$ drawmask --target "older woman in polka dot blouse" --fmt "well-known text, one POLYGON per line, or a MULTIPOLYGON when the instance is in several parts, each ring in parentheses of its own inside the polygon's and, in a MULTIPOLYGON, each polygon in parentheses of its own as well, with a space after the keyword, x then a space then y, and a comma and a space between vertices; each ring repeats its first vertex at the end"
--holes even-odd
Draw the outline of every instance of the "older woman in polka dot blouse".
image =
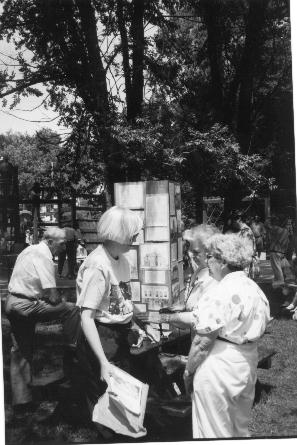
POLYGON ((254 397, 258 357, 257 350, 257 341, 263 334, 270 319, 269 304, 264 294, 255 282, 248 278, 243 270, 250 262, 253 254, 251 246, 246 240, 231 234, 225 235, 218 234, 210 238, 208 245, 208 266, 211 274, 219 283, 209 295, 201 301, 194 313, 194 327, 196 334, 193 340, 184 376, 185 385, 188 392, 192 392, 193 413, 193 438, 220 438, 245 437, 249 436, 248 426, 254 397))

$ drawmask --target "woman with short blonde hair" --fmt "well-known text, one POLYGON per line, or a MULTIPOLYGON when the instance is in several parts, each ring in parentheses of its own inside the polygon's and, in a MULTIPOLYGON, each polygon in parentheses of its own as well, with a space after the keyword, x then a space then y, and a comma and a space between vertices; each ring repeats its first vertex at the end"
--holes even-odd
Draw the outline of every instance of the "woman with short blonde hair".
POLYGON ((142 227, 142 222, 136 213, 128 209, 115 206, 104 212, 98 223, 98 233, 101 244, 85 259, 79 269, 77 279, 77 304, 81 311, 81 324, 83 333, 78 348, 78 354, 83 376, 82 383, 91 411, 100 396, 104 392, 109 381, 111 370, 111 362, 121 367, 129 361, 129 355, 130 347, 128 341, 128 335, 133 314, 133 305, 131 300, 130 269, 128 261, 123 254, 128 251, 142 227))
POLYGON ((116 242, 125 245, 131 245, 131 239, 140 232, 143 224, 141 220, 137 214, 130 210, 126 208, 115 206, 113 206, 105 212, 103 214, 100 218, 97 225, 97 231, 99 239, 99 242, 104 243, 108 241, 116 242))

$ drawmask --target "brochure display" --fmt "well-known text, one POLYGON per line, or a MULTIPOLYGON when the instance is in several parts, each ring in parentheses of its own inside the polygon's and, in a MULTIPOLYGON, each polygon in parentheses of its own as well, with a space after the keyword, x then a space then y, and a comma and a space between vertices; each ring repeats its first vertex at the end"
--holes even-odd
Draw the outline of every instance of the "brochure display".
POLYGON ((181 192, 179 184, 165 180, 163 181, 156 181, 121 183, 115 183, 115 205, 126 207, 137 213, 143 221, 143 228, 132 248, 126 255, 130 264, 132 300, 139 309, 153 312, 170 305, 183 302, 184 279, 183 274, 183 251, 181 209, 181 192))

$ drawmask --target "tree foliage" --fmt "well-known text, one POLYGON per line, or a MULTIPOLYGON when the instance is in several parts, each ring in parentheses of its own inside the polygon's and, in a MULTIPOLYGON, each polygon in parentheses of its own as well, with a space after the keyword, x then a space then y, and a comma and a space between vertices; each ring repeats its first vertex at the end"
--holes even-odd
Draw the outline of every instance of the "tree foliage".
POLYGON ((47 129, 42 129, 33 136, 26 135, 19 133, 8 133, 0 135, 0 156, 7 157, 13 165, 18 167, 19 187, 19 194, 22 199, 28 198, 30 190, 35 182, 39 182, 43 187, 50 188, 52 185, 52 168, 57 169, 57 159, 60 149, 60 139, 58 135, 47 129))
MULTIPOLYGON (((1 0, 3 11, 1 18, 0 35, 13 43, 17 49, 16 68, 6 67, 0 75, 0 97, 13 96, 13 107, 22 95, 39 94, 38 83, 46 85, 48 97, 45 102, 58 111, 63 122, 72 128, 72 133, 64 142, 59 153, 59 183, 68 184, 62 189, 75 193, 90 189, 96 181, 102 181, 107 185, 108 195, 112 192, 112 184, 118 181, 167 178, 187 184, 184 189, 192 188, 197 219, 201 217, 203 195, 217 195, 231 199, 229 206, 235 205, 245 194, 254 195, 267 191, 271 183, 270 177, 276 176, 279 183, 283 180, 274 167, 279 160, 292 155, 292 137, 288 137, 277 109, 280 103, 288 110, 292 105, 289 7, 288 0, 75 0, 1 0)), ((295 174, 291 168, 287 185, 295 174)))

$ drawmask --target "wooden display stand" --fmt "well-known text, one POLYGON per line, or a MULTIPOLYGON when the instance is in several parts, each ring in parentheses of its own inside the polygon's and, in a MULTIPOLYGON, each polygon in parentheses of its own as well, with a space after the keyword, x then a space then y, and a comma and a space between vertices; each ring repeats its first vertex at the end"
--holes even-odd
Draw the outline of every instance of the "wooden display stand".
MULTIPOLYGON (((183 303, 184 278, 183 273, 183 253, 180 185, 169 181, 158 181, 118 183, 114 184, 115 194, 115 204, 122 207, 126 207, 136 212, 143 219, 143 229, 140 233, 130 251, 126 254, 131 266, 131 283, 132 299, 136 307, 141 311, 158 312, 161 308, 169 306, 177 302, 183 303)), ((163 326, 165 330, 170 327, 163 326)))

